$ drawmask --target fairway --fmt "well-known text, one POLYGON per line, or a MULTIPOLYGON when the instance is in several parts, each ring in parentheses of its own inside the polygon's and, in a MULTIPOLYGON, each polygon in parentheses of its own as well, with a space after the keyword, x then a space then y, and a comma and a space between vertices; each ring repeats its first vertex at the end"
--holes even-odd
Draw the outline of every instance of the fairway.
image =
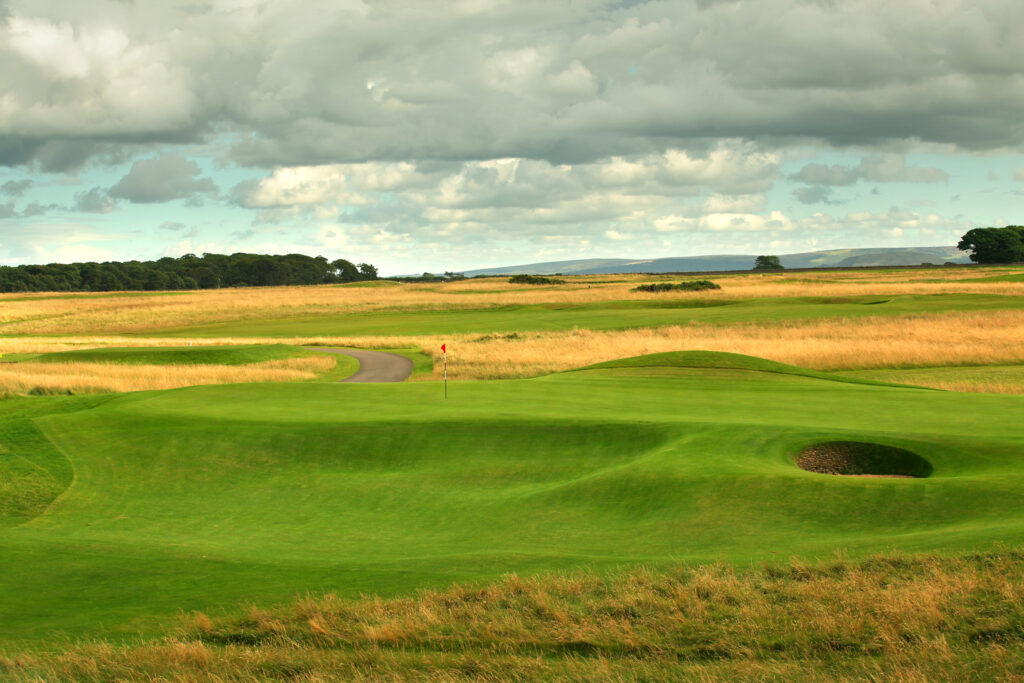
POLYGON ((744 299, 678 299, 627 301, 606 301, 584 304, 534 304, 462 309, 411 311, 382 311, 238 321, 178 328, 154 327, 136 333, 191 337, 281 337, 323 335, 418 335, 586 329, 628 329, 700 322, 722 324, 782 320, 802 320, 970 311, 1018 310, 1024 308, 1024 297, 986 294, 944 294, 852 297, 787 297, 744 299))
POLYGON ((421 587, 488 579, 507 573, 719 560, 738 565, 788 560, 792 555, 827 559, 839 548, 856 555, 893 549, 953 552, 1024 541, 1024 398, 837 381, 759 361, 715 354, 663 355, 527 380, 467 381, 450 386, 447 402, 437 382, 370 385, 319 383, 222 385, 110 396, 13 399, 1 403, 4 482, 27 493, 18 509, 0 509, 0 639, 7 642, 159 631, 160 623, 181 610, 231 610, 241 603, 277 603, 307 591, 390 595, 421 587), (825 441, 862 441, 907 449, 927 460, 934 470, 922 480, 839 477, 802 471, 793 461, 800 448, 825 441))

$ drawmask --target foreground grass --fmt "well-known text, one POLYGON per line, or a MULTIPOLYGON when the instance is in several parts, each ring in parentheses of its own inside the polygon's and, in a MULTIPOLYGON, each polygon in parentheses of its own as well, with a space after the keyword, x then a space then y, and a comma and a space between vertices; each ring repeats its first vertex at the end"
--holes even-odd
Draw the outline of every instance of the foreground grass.
POLYGON ((410 597, 345 599, 332 595, 301 599, 288 606, 269 609, 250 607, 244 614, 212 619, 203 613, 191 613, 172 637, 127 645, 86 642, 54 654, 0 654, 0 678, 11 681, 67 680, 84 681, 206 680, 229 681, 426 680, 465 681, 544 680, 797 680, 1008 681, 1024 679, 1024 550, 1016 548, 955 557, 884 555, 857 561, 838 559, 818 565, 799 562, 741 570, 721 564, 615 573, 550 574, 524 579, 512 574, 490 584, 422 591, 410 597))

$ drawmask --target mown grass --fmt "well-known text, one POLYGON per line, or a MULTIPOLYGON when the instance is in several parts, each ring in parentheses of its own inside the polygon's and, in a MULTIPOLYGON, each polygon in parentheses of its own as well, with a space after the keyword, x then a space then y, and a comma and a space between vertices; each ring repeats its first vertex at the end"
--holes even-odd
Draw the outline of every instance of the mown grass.
POLYGON ((931 314, 973 311, 1016 311, 1024 308, 1024 296, 995 296, 984 294, 911 295, 890 297, 818 297, 746 299, 714 298, 702 292, 672 295, 672 299, 662 299, 663 294, 647 294, 654 299, 637 301, 606 300, 597 302, 517 305, 483 308, 451 308, 334 313, 278 318, 265 318, 181 327, 149 328, 145 333, 184 337, 249 337, 419 335, 546 331, 582 328, 597 330, 620 330, 695 323, 726 325, 749 323, 931 314))
POLYGON ((55 655, 0 655, 0 676, 9 681, 64 680, 88 681, 201 680, 236 681, 416 680, 477 681, 532 680, 708 680, 799 680, 1009 681, 1024 678, 1024 551, 1017 548, 959 556, 889 554, 858 561, 838 559, 823 563, 790 562, 743 569, 721 564, 595 573, 549 574, 528 578, 512 575, 486 585, 461 585, 389 599, 311 596, 279 608, 250 607, 242 615, 212 618, 200 612, 186 616, 174 634, 163 639, 125 645, 88 643, 71 646, 55 655))
MULTIPOLYGON (((333 383, 223 385, 124 395, 73 413, 34 416, 32 424, 74 468, 75 483, 41 514, 0 533, 0 641, 51 642, 57 632, 72 635, 154 633, 178 610, 226 610, 245 602, 272 603, 305 591, 389 595, 465 581, 484 581, 514 570, 522 574, 577 568, 600 570, 636 563, 653 566, 718 561, 739 565, 795 555, 821 559, 844 547, 854 557, 895 547, 914 552, 991 547, 994 542, 1024 543, 1021 398, 1013 396, 963 394, 831 381, 798 375, 707 367, 603 368, 530 380, 455 383, 445 400, 438 382, 356 386, 333 383), (793 459, 805 445, 827 441, 858 441, 906 448, 929 460, 935 472, 922 480, 835 478, 800 470, 793 459)), ((55 400, 43 397, 0 402, 0 411, 55 400)), ((4 441, 9 453, 19 457, 32 451, 4 441)))
POLYGON ((321 357, 317 353, 300 347, 283 344, 250 344, 246 345, 212 346, 154 347, 100 348, 45 353, 29 359, 36 363, 97 363, 139 365, 212 365, 235 366, 297 358, 321 357))

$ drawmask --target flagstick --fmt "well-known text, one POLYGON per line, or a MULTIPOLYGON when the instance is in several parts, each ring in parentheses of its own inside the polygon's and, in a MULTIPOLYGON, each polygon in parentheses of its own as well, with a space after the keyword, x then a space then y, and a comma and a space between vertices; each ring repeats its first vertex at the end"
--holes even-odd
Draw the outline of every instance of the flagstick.
POLYGON ((447 354, 445 349, 444 356, 444 396, 447 400, 447 354))

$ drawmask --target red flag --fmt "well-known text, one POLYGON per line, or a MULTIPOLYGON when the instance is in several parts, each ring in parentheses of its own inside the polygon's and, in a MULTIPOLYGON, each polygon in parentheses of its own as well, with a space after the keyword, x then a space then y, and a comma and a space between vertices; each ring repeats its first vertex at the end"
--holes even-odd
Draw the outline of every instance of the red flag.
POLYGON ((442 344, 441 348, 444 354, 445 352, 446 354, 446 344, 442 344))

